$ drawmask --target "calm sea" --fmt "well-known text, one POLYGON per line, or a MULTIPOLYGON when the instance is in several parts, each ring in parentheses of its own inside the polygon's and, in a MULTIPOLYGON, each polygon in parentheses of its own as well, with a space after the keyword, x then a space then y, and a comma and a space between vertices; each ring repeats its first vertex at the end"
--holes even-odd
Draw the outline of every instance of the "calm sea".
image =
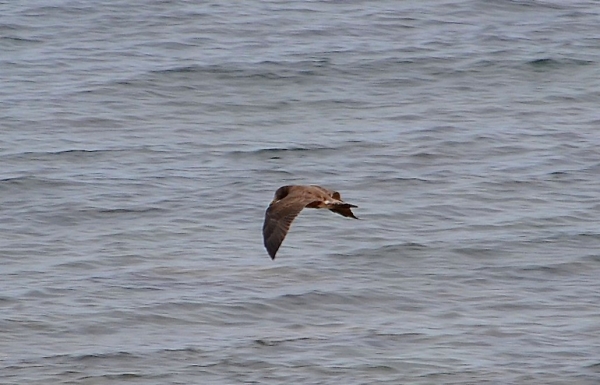
POLYGON ((5 384, 583 384, 600 384, 600 8, 596 1, 251 1, 239 2, 47 0, 0 3, 0 383, 5 384), (346 201, 358 205, 359 222, 319 210, 307 210, 298 217, 274 262, 261 245, 264 211, 279 185, 318 184, 340 191, 346 201))

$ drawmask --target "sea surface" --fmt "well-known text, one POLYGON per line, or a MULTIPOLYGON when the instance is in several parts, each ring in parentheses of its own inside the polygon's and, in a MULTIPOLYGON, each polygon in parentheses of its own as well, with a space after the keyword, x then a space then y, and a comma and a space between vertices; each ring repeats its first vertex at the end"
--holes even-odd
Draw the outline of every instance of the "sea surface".
POLYGON ((97 1, 51 0, 0 2, 0 384, 586 384, 600 384, 600 7, 596 1, 472 0, 418 1, 97 1), (264 212, 278 186, 315 183, 341 192, 343 199, 357 206, 358 221, 321 210, 304 210, 272 262, 261 241, 264 212))

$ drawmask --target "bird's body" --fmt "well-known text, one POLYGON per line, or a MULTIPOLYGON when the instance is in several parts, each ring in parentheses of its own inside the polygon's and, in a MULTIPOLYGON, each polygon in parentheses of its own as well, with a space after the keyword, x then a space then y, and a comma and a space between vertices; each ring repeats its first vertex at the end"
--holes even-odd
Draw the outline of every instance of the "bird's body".
POLYGON ((343 216, 357 219, 350 209, 358 206, 343 202, 339 193, 322 187, 313 185, 309 186, 294 185, 280 187, 276 192, 274 199, 266 210, 265 219, 263 230, 264 244, 271 258, 275 259, 276 254, 286 235, 293 221, 303 208, 311 208, 328 209, 343 216))

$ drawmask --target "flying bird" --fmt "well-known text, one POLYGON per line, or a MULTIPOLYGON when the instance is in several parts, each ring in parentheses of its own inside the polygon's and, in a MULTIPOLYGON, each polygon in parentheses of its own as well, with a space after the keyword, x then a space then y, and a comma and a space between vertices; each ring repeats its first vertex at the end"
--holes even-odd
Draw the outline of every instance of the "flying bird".
POLYGON ((333 212, 343 216, 358 219, 350 209, 357 206, 342 201, 340 193, 335 191, 329 190, 319 186, 288 185, 279 188, 276 192, 273 200, 266 211, 263 229, 264 244, 272 260, 274 260, 277 252, 286 236, 293 221, 304 208, 328 209, 333 212))

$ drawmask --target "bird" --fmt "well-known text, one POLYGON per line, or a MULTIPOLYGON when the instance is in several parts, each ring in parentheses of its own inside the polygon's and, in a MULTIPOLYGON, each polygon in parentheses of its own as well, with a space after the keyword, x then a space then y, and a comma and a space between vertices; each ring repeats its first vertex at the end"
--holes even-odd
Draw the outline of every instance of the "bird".
POLYGON ((271 259, 274 260, 278 251, 290 228, 292 222, 304 208, 328 209, 333 212, 343 216, 358 219, 350 209, 358 206, 343 202, 339 192, 330 190, 316 185, 289 185, 280 187, 276 191, 273 200, 266 210, 263 231, 264 245, 271 259))

